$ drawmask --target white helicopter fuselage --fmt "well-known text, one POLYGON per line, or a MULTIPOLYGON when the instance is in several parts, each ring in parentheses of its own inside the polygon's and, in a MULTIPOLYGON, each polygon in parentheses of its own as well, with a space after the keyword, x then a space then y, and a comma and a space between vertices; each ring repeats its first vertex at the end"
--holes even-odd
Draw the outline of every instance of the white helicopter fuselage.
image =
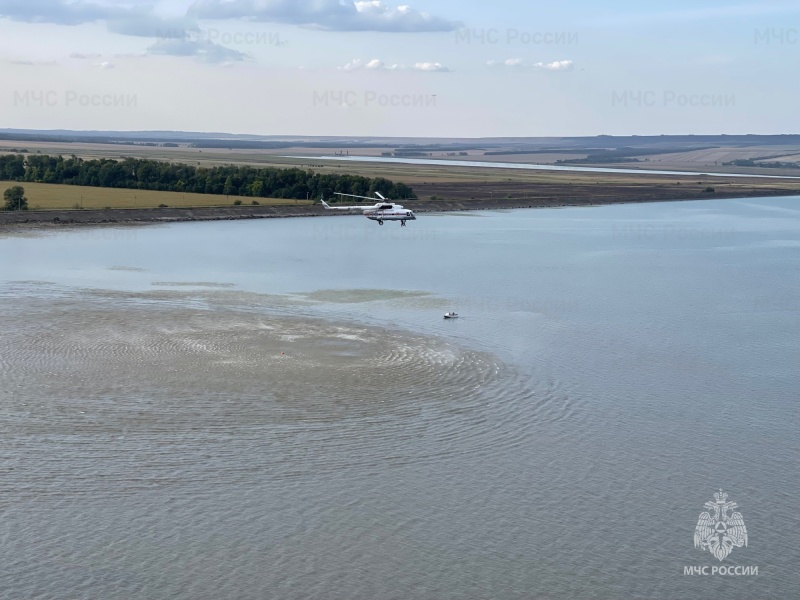
POLYGON ((364 216, 373 221, 396 221, 417 220, 412 210, 404 209, 403 205, 393 204, 381 204, 363 211, 364 216))
MULTIPOLYGON (((339 210, 351 212, 360 212, 369 219, 377 222, 382 226, 384 221, 400 221, 401 225, 405 226, 406 221, 417 220, 412 210, 406 209, 401 205, 393 203, 387 200, 380 194, 376 192, 382 201, 372 206, 332 206, 321 200, 324 207, 329 210, 339 210)), ((369 199, 368 197, 357 196, 346 194, 337 193, 337 195, 356 198, 369 199)))

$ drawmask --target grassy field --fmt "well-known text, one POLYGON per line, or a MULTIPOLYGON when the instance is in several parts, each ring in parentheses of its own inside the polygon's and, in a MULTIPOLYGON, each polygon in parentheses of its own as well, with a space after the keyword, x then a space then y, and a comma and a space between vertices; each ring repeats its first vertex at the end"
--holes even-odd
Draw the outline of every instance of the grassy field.
MULTIPOLYGON (((81 208, 91 209, 115 208, 120 209, 153 208, 163 204, 173 208, 187 207, 232 206, 235 200, 241 200, 243 205, 250 205, 253 199, 246 197, 138 190, 35 183, 0 182, 0 189, 4 190, 15 185, 20 185, 24 187, 30 210, 44 210, 81 208)), ((304 205, 312 203, 305 200, 294 200, 263 198, 257 198, 258 202, 263 205, 304 205)))
MULTIPOLYGON (((410 185, 420 200, 492 201, 503 198, 567 204, 577 201, 593 203, 663 199, 680 199, 788 194, 800 194, 800 181, 775 179, 715 178, 697 174, 679 176, 527 170, 463 166, 456 161, 448 165, 413 165, 397 163, 322 161, 311 158, 288 158, 275 155, 277 151, 144 147, 93 144, 25 143, 27 149, 48 154, 74 154, 88 158, 134 156, 209 167, 230 164, 246 165, 254 167, 298 167, 324 174, 346 174, 385 178, 410 185), (715 189, 714 195, 702 195, 706 187, 715 189)), ((31 210, 68 210, 77 206, 85 209, 122 208, 129 209, 158 207, 161 203, 174 208, 231 206, 239 198, 244 206, 253 202, 251 198, 241 197, 28 183, 24 185, 31 210)), ((311 202, 276 199, 257 199, 263 205, 307 205, 311 202)), ((0 190, 12 186, 14 182, 0 182, 0 190)), ((9 150, 12 144, 3 141, 0 151, 9 150)))
MULTIPOLYGON (((10 152, 14 149, 24 148, 33 153, 68 156, 74 154, 85 159, 109 158, 118 160, 128 157, 142 158, 180 163, 205 168, 229 165, 242 165, 256 168, 269 167, 285 168, 297 167, 325 174, 348 174, 372 177, 384 177, 411 185, 415 184, 473 182, 477 184, 513 181, 535 185, 577 182, 582 180, 599 182, 603 184, 628 183, 638 180, 648 184, 664 181, 673 182, 681 178, 638 175, 622 176, 598 173, 526 171, 501 169, 481 169, 462 166, 457 159, 445 166, 323 161, 312 158, 287 158, 293 155, 306 155, 312 153, 312 148, 292 148, 277 150, 213 149, 200 149, 183 146, 176 148, 85 143, 0 141, 0 153, 10 152)), ((730 149, 717 148, 710 150, 652 156, 644 163, 623 163, 604 166, 665 170, 735 172, 746 172, 757 174, 799 176, 798 170, 752 168, 722 167, 723 161, 778 152, 775 148, 736 148, 730 149)), ((493 162, 522 162, 543 163, 552 162, 567 155, 496 155, 484 156, 476 151, 463 159, 493 162)), ((355 149, 351 154, 376 155, 385 149, 355 149)), ((318 148, 318 155, 331 156, 336 149, 318 148)), ((798 153, 795 147, 780 150, 788 155, 798 153)), ((694 176, 688 175, 685 182, 694 181, 694 176)))

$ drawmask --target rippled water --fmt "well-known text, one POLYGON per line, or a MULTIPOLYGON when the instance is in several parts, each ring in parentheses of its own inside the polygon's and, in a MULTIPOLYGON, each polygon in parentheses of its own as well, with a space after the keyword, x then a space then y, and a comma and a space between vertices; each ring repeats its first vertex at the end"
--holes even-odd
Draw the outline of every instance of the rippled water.
POLYGON ((0 597, 83 598, 788 598, 798 589, 797 517, 790 505, 798 490, 798 397, 800 353, 800 198, 480 213, 474 216, 429 215, 403 230, 376 227, 360 217, 186 224, 0 234, 0 462, 3 516, 0 597), (692 544, 698 515, 720 486, 739 504, 750 538, 722 564, 759 566, 758 577, 684 577, 684 566, 720 564, 692 544), (463 316, 455 322, 440 317, 453 308, 463 316))

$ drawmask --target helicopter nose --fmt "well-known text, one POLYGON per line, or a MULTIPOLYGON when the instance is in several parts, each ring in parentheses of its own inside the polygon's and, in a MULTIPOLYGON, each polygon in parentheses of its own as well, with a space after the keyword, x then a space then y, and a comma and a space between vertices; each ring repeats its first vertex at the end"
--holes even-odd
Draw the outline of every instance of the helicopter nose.
POLYGON ((406 213, 409 220, 416 220, 416 218, 413 212, 414 211, 407 211, 407 213, 406 213))

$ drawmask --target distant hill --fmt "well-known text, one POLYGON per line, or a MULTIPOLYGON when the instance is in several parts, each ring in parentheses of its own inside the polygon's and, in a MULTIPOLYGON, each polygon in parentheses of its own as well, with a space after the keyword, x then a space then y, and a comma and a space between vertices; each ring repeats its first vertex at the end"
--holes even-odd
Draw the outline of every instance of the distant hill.
POLYGON ((488 138, 407 138, 385 137, 299 136, 274 136, 209 132, 157 131, 99 131, 0 129, 0 140, 42 142, 73 142, 111 144, 166 143, 189 145, 200 148, 272 149, 290 147, 343 148, 395 148, 405 152, 460 151, 479 149, 499 153, 530 153, 548 151, 611 150, 628 149, 652 150, 693 149, 716 147, 784 146, 800 146, 800 134, 772 135, 694 135, 566 137, 488 138))

